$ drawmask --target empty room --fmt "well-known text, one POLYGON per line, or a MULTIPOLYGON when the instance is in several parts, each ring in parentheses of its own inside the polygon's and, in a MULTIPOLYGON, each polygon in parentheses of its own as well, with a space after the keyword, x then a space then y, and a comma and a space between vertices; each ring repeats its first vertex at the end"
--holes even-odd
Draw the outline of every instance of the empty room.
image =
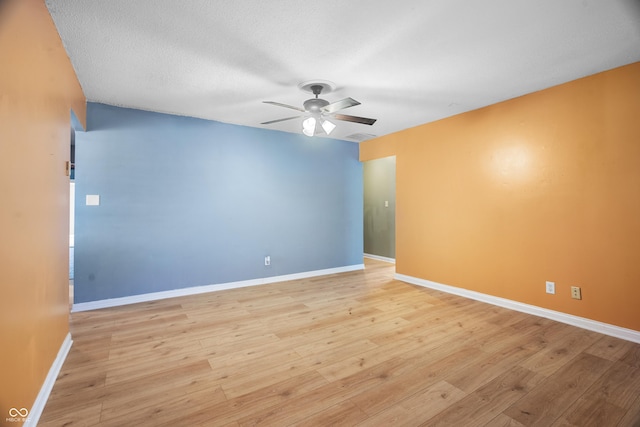
POLYGON ((2 0, 0 4, 0 421, 3 426, 526 426, 640 426, 640 2, 634 0, 345 1, 308 1, 2 0))

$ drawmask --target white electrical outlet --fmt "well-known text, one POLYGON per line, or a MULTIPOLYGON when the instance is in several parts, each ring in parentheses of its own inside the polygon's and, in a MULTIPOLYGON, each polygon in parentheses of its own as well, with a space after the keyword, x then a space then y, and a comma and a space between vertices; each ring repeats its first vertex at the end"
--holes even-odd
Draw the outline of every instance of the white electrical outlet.
POLYGON ((264 260, 264 264, 265 266, 269 266, 271 263, 270 256, 265 256, 264 260))
POLYGON ((551 294, 555 294, 555 284, 554 282, 546 281, 546 293, 551 294))

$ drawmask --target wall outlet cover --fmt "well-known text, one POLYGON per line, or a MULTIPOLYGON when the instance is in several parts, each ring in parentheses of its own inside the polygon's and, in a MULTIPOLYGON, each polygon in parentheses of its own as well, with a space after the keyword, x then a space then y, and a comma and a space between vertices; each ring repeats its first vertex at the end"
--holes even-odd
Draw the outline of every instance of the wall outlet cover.
POLYGON ((571 289, 571 297, 574 299, 581 300, 581 289, 580 287, 572 286, 571 289))

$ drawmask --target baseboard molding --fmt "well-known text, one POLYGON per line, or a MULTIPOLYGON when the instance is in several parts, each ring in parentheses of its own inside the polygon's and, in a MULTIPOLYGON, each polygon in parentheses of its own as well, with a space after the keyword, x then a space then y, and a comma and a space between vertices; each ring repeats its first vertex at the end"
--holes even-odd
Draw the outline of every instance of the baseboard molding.
POLYGON ((416 285, 472 299, 494 305, 513 310, 546 318, 607 335, 640 344, 640 331, 633 330, 593 320, 535 306, 485 294, 414 277, 396 273, 395 279, 416 285))
POLYGON ((42 386, 30 411, 27 420, 23 425, 26 427, 37 426, 40 417, 44 409, 50 394, 60 371, 73 343, 70 332, 68 333, 63 342, 42 386))
POLYGON ((396 260, 394 258, 390 258, 377 255, 369 254, 365 253, 362 255, 366 258, 368 258, 382 261, 390 263, 395 264, 396 260))
POLYGON ((184 288, 124 297, 73 304, 72 312, 86 311, 151 301, 218 291, 288 281, 360 270, 364 269, 364 264, 356 264, 347 266, 285 275, 275 276, 241 281, 184 288))

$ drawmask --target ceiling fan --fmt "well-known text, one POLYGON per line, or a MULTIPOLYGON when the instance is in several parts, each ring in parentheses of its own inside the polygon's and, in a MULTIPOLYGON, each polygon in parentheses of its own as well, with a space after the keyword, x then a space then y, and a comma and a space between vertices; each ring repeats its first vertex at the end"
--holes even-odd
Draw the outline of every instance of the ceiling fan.
MULTIPOLYGON (((367 118, 349 115, 339 114, 337 112, 346 108, 353 107, 361 103, 349 97, 330 104, 327 100, 318 97, 323 92, 327 93, 333 90, 334 86, 331 82, 321 81, 304 82, 297 86, 302 90, 311 93, 316 96, 303 102, 303 108, 272 101, 262 101, 265 103, 296 110, 308 116, 303 122, 303 127, 302 132, 308 136, 313 136, 323 132, 328 135, 335 129, 336 125, 327 119, 329 118, 345 121, 369 125, 373 125, 376 121, 376 119, 367 118)), ((266 125, 303 117, 303 115, 294 116, 263 122, 261 124, 266 125)))

